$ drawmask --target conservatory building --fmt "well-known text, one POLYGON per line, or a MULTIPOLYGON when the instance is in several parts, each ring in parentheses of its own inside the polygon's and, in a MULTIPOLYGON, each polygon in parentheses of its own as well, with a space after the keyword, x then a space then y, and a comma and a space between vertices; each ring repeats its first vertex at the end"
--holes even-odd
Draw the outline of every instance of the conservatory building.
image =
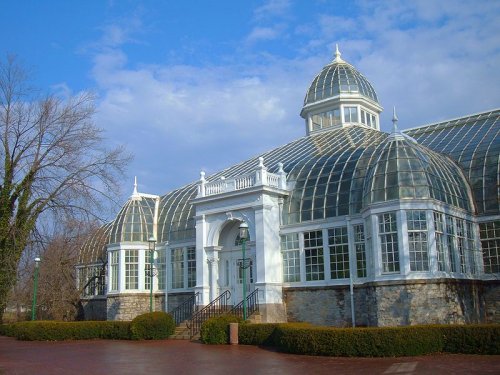
POLYGON ((300 116, 305 120, 305 136, 209 176, 202 172, 195 182, 159 196, 138 192, 136 183, 130 197, 114 220, 100 228, 83 247, 77 269, 85 319, 128 320, 151 309, 172 312, 187 301, 197 311, 222 299, 230 306, 257 306, 262 322, 300 321, 333 326, 380 326, 441 323, 500 322, 500 172, 500 109, 401 131, 394 111, 392 133, 380 132, 381 107, 374 87, 358 70, 342 59, 338 48, 333 60, 318 73, 307 90, 300 116))

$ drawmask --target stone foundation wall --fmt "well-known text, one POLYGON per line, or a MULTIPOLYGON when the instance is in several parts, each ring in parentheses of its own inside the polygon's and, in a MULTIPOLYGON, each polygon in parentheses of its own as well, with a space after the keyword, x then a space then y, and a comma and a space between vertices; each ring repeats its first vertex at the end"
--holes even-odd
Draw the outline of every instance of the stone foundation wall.
POLYGON ((349 288, 344 286, 337 287, 307 288, 284 288, 284 299, 286 306, 287 320, 290 322, 307 322, 318 325, 338 326, 339 327, 350 325, 351 318, 349 288))
MULTIPOLYGON (((119 295, 110 295, 107 299, 107 320, 119 320, 124 321, 131 320, 138 315, 149 312, 150 306, 150 294, 121 294, 119 295)), ((165 299, 164 294, 153 295, 153 311, 165 311, 165 299)))
MULTIPOLYGON (((486 321, 483 283, 479 281, 463 280, 417 280, 413 281, 400 281, 368 283, 354 287, 355 322, 357 326, 388 326, 426 324, 450 324, 477 323, 486 321)), ((348 286, 334 286, 317 288, 284 288, 284 299, 286 307, 288 321, 301 321, 316 324, 343 327, 352 325, 350 295, 348 286)), ((489 315, 491 321, 496 316, 500 302, 500 292, 497 288, 490 291, 489 315)))
POLYGON ((495 323, 500 324, 500 280, 497 280, 486 283, 484 290, 485 314, 485 321, 488 323, 495 323))
POLYGON ((82 299, 81 302, 82 310, 82 314, 81 319, 86 320, 106 320, 107 316, 107 304, 106 297, 102 295, 102 298, 82 299))

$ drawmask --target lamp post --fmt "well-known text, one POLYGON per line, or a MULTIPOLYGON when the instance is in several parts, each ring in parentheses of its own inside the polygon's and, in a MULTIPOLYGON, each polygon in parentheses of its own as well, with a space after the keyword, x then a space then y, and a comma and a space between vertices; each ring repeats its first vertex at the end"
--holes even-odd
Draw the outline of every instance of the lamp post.
POLYGON ((153 266, 154 257, 155 245, 156 241, 154 237, 154 236, 151 235, 148 240, 149 248, 149 275, 148 275, 150 279, 150 312, 153 312, 153 275, 154 277, 153 266))
POLYGON ((240 239, 242 243, 242 262, 241 266, 243 274, 242 280, 243 284, 243 320, 246 320, 247 316, 247 312, 246 289, 246 270, 248 267, 246 260, 245 248, 248 237, 248 224, 242 222, 239 227, 240 239))
POLYGON ((35 263, 34 282, 34 291, 33 296, 32 311, 32 315, 31 320, 33 321, 35 320, 36 312, 37 289, 38 285, 38 284, 39 264, 41 260, 38 256, 34 259, 35 263))

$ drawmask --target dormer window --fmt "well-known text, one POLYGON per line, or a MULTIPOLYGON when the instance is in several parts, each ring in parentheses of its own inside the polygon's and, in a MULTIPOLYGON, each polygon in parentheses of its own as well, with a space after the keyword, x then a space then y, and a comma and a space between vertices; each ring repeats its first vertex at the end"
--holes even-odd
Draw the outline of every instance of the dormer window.
POLYGON ((375 129, 377 129, 376 116, 373 114, 364 110, 361 110, 361 123, 375 129))
POLYGON ((359 123, 358 108, 356 107, 344 107, 344 122, 347 123, 359 123))
POLYGON ((311 117, 312 125, 311 123, 312 130, 319 130, 329 128, 334 126, 341 125, 341 119, 340 108, 336 108, 329 111, 316 114, 311 117))

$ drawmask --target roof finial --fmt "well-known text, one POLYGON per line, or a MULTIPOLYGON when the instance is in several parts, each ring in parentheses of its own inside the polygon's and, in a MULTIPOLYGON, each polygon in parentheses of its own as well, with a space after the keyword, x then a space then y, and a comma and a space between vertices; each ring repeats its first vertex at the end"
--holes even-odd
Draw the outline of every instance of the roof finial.
POLYGON ((137 189, 137 178, 135 175, 134 180, 134 187, 133 192, 131 197, 134 198, 140 197, 140 196, 137 189))
POLYGON ((393 110, 393 116, 392 120, 393 124, 393 133, 397 133, 398 131, 398 125, 397 127, 398 118, 396 114, 396 109, 394 105, 393 110))
POLYGON ((340 56, 341 56, 341 54, 338 47, 338 44, 336 44, 335 59, 332 61, 337 62, 343 62, 343 61, 340 56))

